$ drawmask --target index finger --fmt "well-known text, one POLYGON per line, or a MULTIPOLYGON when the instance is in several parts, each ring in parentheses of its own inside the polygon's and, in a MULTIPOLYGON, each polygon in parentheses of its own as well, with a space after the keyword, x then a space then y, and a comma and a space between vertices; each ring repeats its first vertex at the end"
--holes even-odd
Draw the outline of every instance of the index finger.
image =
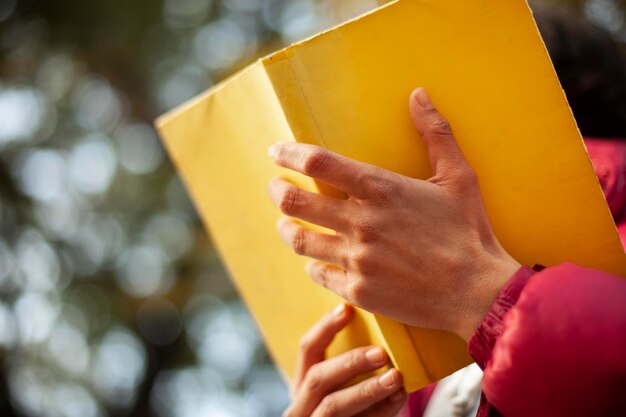
POLYGON ((293 384, 294 391, 297 391, 306 374, 312 366, 325 360, 325 352, 337 333, 345 327, 349 322, 353 314, 353 310, 348 304, 341 304, 321 319, 301 338, 300 347, 293 384))
POLYGON ((293 170, 322 181, 350 195, 360 198, 368 197, 364 192, 363 185, 369 178, 382 177, 386 174, 381 168, 351 159, 314 145, 294 142, 282 142, 272 145, 268 150, 268 154, 277 165, 293 170))

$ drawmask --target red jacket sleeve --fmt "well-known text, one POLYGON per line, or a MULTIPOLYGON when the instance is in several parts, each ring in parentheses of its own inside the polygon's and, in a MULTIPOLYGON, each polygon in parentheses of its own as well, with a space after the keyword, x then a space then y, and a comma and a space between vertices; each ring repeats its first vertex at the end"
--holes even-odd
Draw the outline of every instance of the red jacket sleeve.
POLYGON ((536 273, 528 268, 521 268, 504 288, 470 341, 469 352, 484 370, 483 391, 487 400, 495 410, 491 414, 507 417, 528 416, 626 416, 626 279, 567 263, 536 273))

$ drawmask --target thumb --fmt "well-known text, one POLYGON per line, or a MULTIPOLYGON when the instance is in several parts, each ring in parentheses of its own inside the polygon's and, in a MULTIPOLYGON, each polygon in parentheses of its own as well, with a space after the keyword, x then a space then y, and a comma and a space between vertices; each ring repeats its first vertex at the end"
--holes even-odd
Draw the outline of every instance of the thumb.
POLYGON ((418 88, 411 93, 410 102, 410 111, 414 124, 424 141, 430 160, 433 172, 433 176, 446 177, 452 175, 457 172, 462 171, 469 167, 457 143, 450 126, 446 119, 436 110, 424 88, 418 88))

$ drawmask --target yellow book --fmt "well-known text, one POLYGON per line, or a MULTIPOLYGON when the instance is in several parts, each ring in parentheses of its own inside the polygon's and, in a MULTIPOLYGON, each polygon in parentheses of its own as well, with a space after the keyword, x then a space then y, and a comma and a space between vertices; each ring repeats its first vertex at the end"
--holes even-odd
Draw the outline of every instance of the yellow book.
MULTIPOLYGON (((266 155, 268 146, 278 141, 294 140, 317 144, 344 155, 416 178, 429 178, 430 166, 421 139, 413 127, 408 110, 408 97, 415 87, 424 86, 441 112, 449 119, 462 150, 478 175, 488 213, 501 244, 521 263, 550 265, 568 261, 626 276, 626 260, 616 229, 569 108, 531 14, 525 0, 399 0, 260 60, 216 87, 158 119, 157 124, 171 156, 177 166, 218 249, 239 290, 259 326, 274 360, 287 375, 292 375, 300 336, 322 315, 342 300, 312 282, 304 272, 305 259, 292 253, 279 239, 275 226, 280 214, 267 197, 267 184, 273 176, 284 175, 306 189, 318 190, 314 181, 276 168, 266 155)), ((359 310, 354 321, 331 346, 331 355, 364 344, 382 344, 389 352, 394 365, 403 372, 406 390, 413 391, 439 379, 470 362, 464 341, 446 332, 414 328, 359 310)))

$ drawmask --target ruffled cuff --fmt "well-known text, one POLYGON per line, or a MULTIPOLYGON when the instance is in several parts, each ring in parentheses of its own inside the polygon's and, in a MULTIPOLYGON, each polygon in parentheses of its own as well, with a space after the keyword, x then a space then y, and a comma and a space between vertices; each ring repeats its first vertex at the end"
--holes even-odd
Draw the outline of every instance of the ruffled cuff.
POLYGON ((530 278, 536 271, 544 267, 536 267, 533 269, 522 266, 509 280, 501 290, 479 327, 477 328, 469 342, 468 348, 469 353, 480 367, 484 369, 492 356, 492 351, 496 341, 503 331, 503 319, 505 315, 509 310, 517 301, 521 292, 530 278))

